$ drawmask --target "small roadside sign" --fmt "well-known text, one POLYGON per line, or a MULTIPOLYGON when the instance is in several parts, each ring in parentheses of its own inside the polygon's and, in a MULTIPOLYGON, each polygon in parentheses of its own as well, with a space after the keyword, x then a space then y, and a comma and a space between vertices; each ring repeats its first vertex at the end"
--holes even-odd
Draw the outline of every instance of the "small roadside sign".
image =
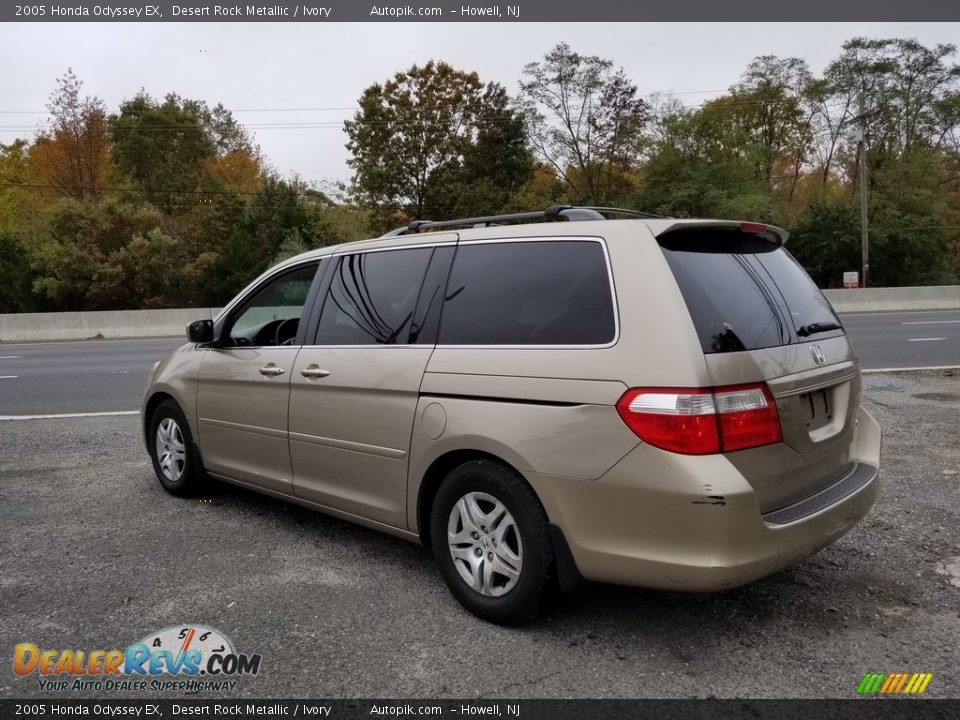
POLYGON ((855 271, 843 273, 843 288, 848 289, 854 289, 859 287, 859 273, 855 271))

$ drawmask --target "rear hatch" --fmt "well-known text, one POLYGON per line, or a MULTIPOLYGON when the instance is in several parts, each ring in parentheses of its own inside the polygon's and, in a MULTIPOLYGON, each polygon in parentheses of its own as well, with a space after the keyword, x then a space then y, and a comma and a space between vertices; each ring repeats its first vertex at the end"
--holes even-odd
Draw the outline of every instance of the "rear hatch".
POLYGON ((726 223, 714 225, 679 226, 660 235, 658 241, 682 293, 694 324, 715 388, 765 382, 772 394, 781 424, 782 442, 726 453, 728 457, 753 487, 763 513, 790 505, 836 482, 851 470, 855 422, 861 391, 858 363, 839 320, 820 290, 782 245, 784 232, 761 225, 726 223))

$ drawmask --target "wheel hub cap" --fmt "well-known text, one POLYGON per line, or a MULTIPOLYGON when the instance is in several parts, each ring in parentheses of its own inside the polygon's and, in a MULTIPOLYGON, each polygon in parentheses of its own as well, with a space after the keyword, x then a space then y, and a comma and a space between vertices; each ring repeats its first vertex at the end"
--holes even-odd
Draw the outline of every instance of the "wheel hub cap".
POLYGON ((511 591, 519 580, 523 561, 523 550, 518 528, 514 519, 501 502, 487 493, 473 492, 463 496, 452 508, 448 522, 448 547, 455 566, 462 579, 474 590, 485 596, 500 597, 511 591))
POLYGON ((164 418, 158 425, 156 436, 155 450, 159 467, 165 478, 173 483, 179 480, 183 474, 186 462, 186 450, 181 431, 176 421, 172 418, 164 418))

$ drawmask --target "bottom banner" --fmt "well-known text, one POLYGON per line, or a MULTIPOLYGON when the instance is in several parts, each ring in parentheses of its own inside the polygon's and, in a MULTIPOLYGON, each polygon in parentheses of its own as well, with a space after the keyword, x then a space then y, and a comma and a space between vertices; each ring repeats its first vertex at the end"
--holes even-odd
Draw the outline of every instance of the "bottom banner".
POLYGON ((275 700, 266 699, 218 701, 202 700, 80 700, 32 701, 0 700, 0 718, 66 718, 70 717, 139 718, 218 718, 224 720, 264 717, 293 717, 346 720, 377 718, 523 718, 527 720, 564 720, 636 718, 647 720, 713 720, 731 718, 738 720, 813 718, 817 720, 900 720, 904 718, 943 719, 960 717, 960 700, 925 700, 901 697, 885 699, 825 700, 454 700, 275 700))

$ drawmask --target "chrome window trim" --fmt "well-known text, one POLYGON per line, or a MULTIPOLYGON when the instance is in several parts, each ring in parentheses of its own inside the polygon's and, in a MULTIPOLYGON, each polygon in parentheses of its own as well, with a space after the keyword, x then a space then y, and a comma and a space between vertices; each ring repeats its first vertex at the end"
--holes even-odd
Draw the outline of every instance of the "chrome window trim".
POLYGON ((370 253, 417 249, 432 248, 458 245, 458 241, 454 240, 448 240, 431 243, 427 242, 415 244, 363 249, 346 249, 333 253, 330 257, 337 258, 345 256, 366 254, 370 253))

